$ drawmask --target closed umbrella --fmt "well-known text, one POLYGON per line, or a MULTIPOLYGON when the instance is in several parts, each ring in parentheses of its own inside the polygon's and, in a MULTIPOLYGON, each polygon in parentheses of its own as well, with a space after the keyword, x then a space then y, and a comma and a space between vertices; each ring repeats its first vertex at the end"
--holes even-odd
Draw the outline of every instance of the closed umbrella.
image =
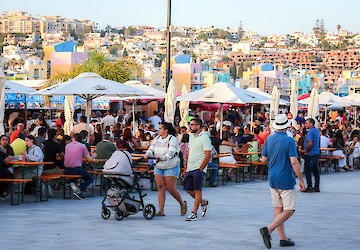
POLYGON ((166 95, 165 100, 165 109, 164 118, 165 122, 168 122, 173 124, 174 126, 174 119, 176 107, 176 93, 177 91, 175 81, 172 79, 171 79, 168 86, 166 95))
POLYGON ((3 70, 1 66, 0 69, 0 96, 1 100, 0 105, 0 135, 1 135, 5 134, 4 123, 3 125, 4 120, 5 106, 5 82, 6 78, 3 70))
MULTIPOLYGON (((181 126, 183 126, 188 127, 188 123, 189 109, 189 101, 180 101, 180 105, 179 105, 181 120, 179 124, 181 126)), ((187 88, 185 84, 183 84, 182 89, 181 91, 182 95, 186 95, 188 92, 187 88)))
POLYGON ((64 115, 65 115, 64 132, 66 135, 70 135, 74 124, 73 115, 74 117, 74 108, 75 96, 71 95, 66 95, 68 96, 65 96, 64 115))
POLYGON ((272 98, 270 104, 270 125, 272 128, 272 124, 275 119, 276 116, 279 112, 279 108, 280 94, 278 89, 277 86, 274 86, 272 92, 271 96, 272 98))
POLYGON ((314 119, 316 122, 316 117, 320 116, 319 115, 319 97, 318 92, 316 88, 313 88, 310 95, 309 99, 308 108, 308 117, 310 117, 314 119))
POLYGON ((292 122, 292 126, 295 126, 296 124, 296 120, 295 120, 298 110, 298 87, 297 83, 295 79, 291 79, 291 85, 290 102, 290 111, 293 116, 292 122))

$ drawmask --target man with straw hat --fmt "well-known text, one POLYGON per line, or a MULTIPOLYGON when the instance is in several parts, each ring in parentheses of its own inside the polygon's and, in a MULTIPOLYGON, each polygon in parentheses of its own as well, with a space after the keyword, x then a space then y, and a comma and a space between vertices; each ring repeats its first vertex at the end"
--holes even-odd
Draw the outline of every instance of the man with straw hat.
POLYGON ((276 228, 279 235, 281 247, 292 246, 296 243, 286 236, 284 229, 284 222, 294 214, 295 210, 295 198, 296 194, 295 190, 296 180, 295 182, 294 171, 299 181, 300 191, 304 190, 304 184, 301 171, 300 170, 300 165, 297 159, 297 153, 295 141, 286 135, 287 128, 292 123, 285 114, 278 114, 273 123, 273 128, 277 131, 266 139, 262 152, 262 162, 268 162, 269 168, 269 182, 272 200, 275 212, 274 215, 274 220, 266 227, 260 228, 260 234, 262 235, 265 246, 269 249, 271 248, 271 234, 276 228))

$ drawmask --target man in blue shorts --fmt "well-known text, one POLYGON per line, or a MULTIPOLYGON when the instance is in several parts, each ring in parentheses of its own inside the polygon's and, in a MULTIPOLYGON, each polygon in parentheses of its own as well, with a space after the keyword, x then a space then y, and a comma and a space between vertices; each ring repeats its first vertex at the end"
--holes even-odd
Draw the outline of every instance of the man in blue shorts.
POLYGON ((191 133, 189 139, 189 148, 186 163, 187 161, 187 166, 185 166, 184 171, 185 180, 184 181, 184 190, 191 195, 194 199, 194 205, 193 209, 189 215, 187 216, 186 221, 193 221, 197 220, 197 212, 200 204, 202 208, 202 217, 204 218, 206 215, 209 203, 210 202, 202 198, 202 182, 204 174, 203 173, 207 171, 205 169, 211 158, 211 152, 212 148, 211 141, 209 137, 202 129, 202 120, 198 118, 193 118, 190 123, 190 129, 191 133))
POLYGON ((296 194, 295 190, 296 180, 295 182, 294 171, 299 181, 300 191, 304 191, 304 184, 300 167, 300 165, 297 159, 297 151, 295 141, 286 135, 287 128, 291 122, 285 114, 278 114, 272 126, 278 131, 267 138, 262 151, 262 162, 268 162, 269 170, 269 180, 272 202, 274 206, 274 221, 266 227, 261 228, 260 231, 265 245, 269 250, 271 247, 271 237, 270 235, 276 228, 279 235, 281 247, 294 246, 295 242, 288 238, 285 233, 284 226, 284 222, 294 214, 295 210, 295 198, 296 194))

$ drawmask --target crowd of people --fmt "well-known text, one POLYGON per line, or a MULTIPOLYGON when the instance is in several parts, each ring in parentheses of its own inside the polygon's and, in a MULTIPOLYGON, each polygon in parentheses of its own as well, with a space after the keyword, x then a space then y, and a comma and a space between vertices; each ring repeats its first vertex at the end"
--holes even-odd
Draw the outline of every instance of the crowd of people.
MULTIPOLYGON (((176 126, 163 122, 161 112, 154 111, 151 117, 146 117, 146 112, 133 116, 131 111, 122 110, 118 113, 111 114, 109 110, 103 115, 94 112, 88 125, 85 115, 77 115, 78 121, 73 127, 70 135, 65 135, 64 128, 65 119, 62 113, 53 124, 41 116, 25 124, 19 120, 15 123, 16 119, 9 120, 9 128, 6 134, 1 136, 0 154, 1 158, 1 178, 34 178, 44 173, 53 173, 78 174, 83 175, 83 180, 80 184, 74 183, 69 184, 78 199, 83 199, 83 193, 93 181, 92 177, 84 168, 84 159, 90 161, 95 158, 102 159, 108 159, 115 150, 122 149, 136 154, 139 147, 150 147, 145 156, 157 156, 160 160, 155 166, 155 175, 159 197, 159 209, 157 215, 164 216, 165 189, 179 202, 181 215, 186 215, 187 205, 176 188, 177 178, 184 178, 185 189, 196 201, 192 212, 189 216, 189 220, 197 218, 197 207, 201 206, 205 211, 209 201, 202 199, 199 181, 199 174, 187 173, 196 170, 206 171, 206 166, 210 169, 207 181, 210 187, 216 187, 217 172, 219 163, 234 164, 239 160, 234 152, 261 152, 270 134, 274 133, 268 113, 257 112, 251 120, 250 110, 246 109, 242 111, 231 110, 225 113, 223 123, 221 128, 219 116, 214 115, 214 119, 205 119, 192 112, 189 128, 176 126), (54 162, 53 165, 37 166, 27 169, 20 174, 15 172, 5 161, 12 158, 38 162, 54 162), (193 148, 196 133, 209 139, 200 141, 203 145, 200 149, 204 152, 199 160, 191 154, 200 148, 193 148), (91 154, 91 146, 96 147, 95 153, 91 154), (179 169, 187 169, 182 174, 179 169), (218 154, 226 156, 218 158, 218 154)), ((292 138, 296 144, 297 156, 307 180, 307 187, 302 191, 307 192, 320 192, 320 181, 318 163, 321 154, 331 154, 335 156, 340 156, 338 162, 339 171, 350 171, 359 166, 360 146, 358 130, 353 127, 353 118, 347 113, 343 111, 338 111, 338 117, 333 120, 329 117, 324 121, 320 122, 311 118, 306 118, 303 111, 299 111, 294 117, 292 113, 286 113, 287 119, 297 121, 288 126, 285 131, 287 136, 292 138), (321 151, 320 148, 333 148, 335 149, 321 151), (315 178, 314 187, 312 183, 312 173, 315 178)), ((8 187, 5 183, 0 185, 0 196, 5 197, 8 193, 8 187)), ((230 171, 226 177, 227 181, 234 181, 234 173, 230 171)), ((260 153, 251 155, 253 161, 259 161, 260 153)), ((99 162, 95 167, 101 169, 103 163, 99 162)))

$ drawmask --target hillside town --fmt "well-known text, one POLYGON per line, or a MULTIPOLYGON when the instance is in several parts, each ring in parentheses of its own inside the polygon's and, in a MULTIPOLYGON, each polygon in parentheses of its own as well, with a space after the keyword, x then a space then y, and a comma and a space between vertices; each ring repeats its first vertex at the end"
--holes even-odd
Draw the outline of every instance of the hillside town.
MULTIPOLYGON (((254 31, 245 30, 240 20, 237 28, 195 27, 171 26, 171 70, 172 76, 179 90, 184 83, 192 92, 220 81, 230 83, 242 88, 257 87, 269 93, 275 84, 278 88, 282 96, 288 96, 290 91, 290 79, 294 78, 298 82, 299 94, 309 93, 314 83, 320 84, 322 90, 329 90, 337 95, 343 96, 360 91, 360 82, 358 77, 360 36, 342 28, 340 24, 335 27, 326 27, 334 32, 326 31, 324 21, 315 19, 311 34, 298 31, 288 34, 276 34, 264 36, 254 31)), ((146 26, 114 27, 108 26, 101 28, 92 20, 69 19, 59 16, 42 16, 34 17, 28 12, 4 12, 0 15, 0 66, 4 67, 8 80, 43 80, 31 83, 40 87, 42 82, 61 72, 69 71, 76 65, 88 60, 88 52, 96 50, 105 55, 108 60, 126 57, 134 58, 141 66, 144 73, 140 78, 146 84, 161 89, 165 89, 166 29, 146 26)))

